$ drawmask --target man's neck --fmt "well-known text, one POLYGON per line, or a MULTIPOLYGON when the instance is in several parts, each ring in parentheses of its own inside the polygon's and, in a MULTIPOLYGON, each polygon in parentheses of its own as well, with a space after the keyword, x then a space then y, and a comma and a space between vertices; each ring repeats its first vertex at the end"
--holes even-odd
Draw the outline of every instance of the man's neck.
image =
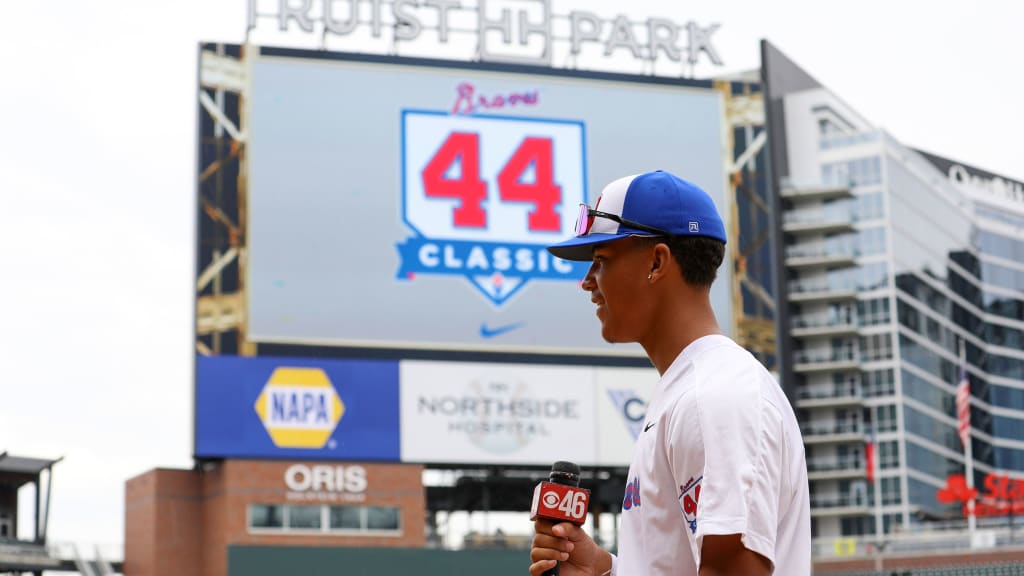
POLYGON ((689 345, 701 337, 713 334, 721 334, 721 330, 709 305, 706 309, 675 310, 662 316, 661 320, 648 337, 641 344, 655 368, 663 375, 683 350, 689 345))

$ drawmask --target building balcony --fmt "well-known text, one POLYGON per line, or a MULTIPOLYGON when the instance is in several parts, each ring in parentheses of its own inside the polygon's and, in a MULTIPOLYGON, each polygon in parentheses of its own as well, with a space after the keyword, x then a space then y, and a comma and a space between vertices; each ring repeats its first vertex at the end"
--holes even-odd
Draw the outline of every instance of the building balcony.
POLYGON ((805 314, 791 317, 791 336, 798 338, 825 336, 854 335, 859 330, 859 325, 855 317, 838 318, 834 315, 822 314, 805 314))
POLYGON ((811 511, 812 517, 829 516, 863 515, 869 513, 869 505, 865 496, 857 497, 837 493, 835 494, 814 494, 810 496, 811 511))
POLYGON ((793 354, 793 368, 795 372, 802 373, 820 371, 855 370, 859 368, 860 361, 855 351, 851 349, 839 348, 833 349, 798 351, 793 354))
POLYGON ((792 201, 808 201, 812 200, 817 201, 831 200, 845 198, 850 198, 854 195, 848 187, 832 186, 797 186, 787 183, 783 183, 780 195, 784 199, 792 201))
POLYGON ((822 136, 819 142, 819 149, 824 150, 853 147, 862 145, 868 143, 878 143, 881 139, 881 134, 875 130, 870 132, 859 132, 851 134, 839 133, 826 136, 822 136))
POLYGON ((784 264, 789 268, 824 268, 831 269, 849 267, 856 265, 856 261, 852 255, 833 254, 831 255, 821 254, 823 255, 796 257, 787 257, 784 264))
POLYGON ((783 231, 793 234, 812 233, 839 233, 846 232, 851 233, 855 231, 854 224, 856 217, 852 214, 846 212, 833 210, 826 211, 819 209, 802 209, 789 211, 783 214, 783 231))
POLYGON ((859 423, 841 422, 812 422, 801 424, 801 431, 805 444, 841 443, 845 442, 856 443, 863 443, 865 439, 865 431, 859 423))
POLYGON ((852 286, 834 286, 822 281, 793 281, 788 284, 789 291, 787 295, 789 302, 809 302, 826 301, 830 302, 855 301, 857 293, 852 286))
POLYGON ((796 405, 800 408, 813 408, 855 406, 862 405, 864 398, 860 386, 856 384, 837 384, 830 387, 822 388, 805 388, 798 391, 796 405))
POLYGON ((839 480, 851 478, 863 478, 866 472, 865 464, 862 458, 850 456, 844 457, 833 456, 812 458, 807 460, 808 477, 809 481, 820 480, 839 480))

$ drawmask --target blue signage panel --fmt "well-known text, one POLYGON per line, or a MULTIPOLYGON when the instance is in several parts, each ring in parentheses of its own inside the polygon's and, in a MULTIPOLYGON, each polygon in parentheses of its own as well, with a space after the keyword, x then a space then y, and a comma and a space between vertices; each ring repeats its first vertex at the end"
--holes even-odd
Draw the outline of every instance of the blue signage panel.
POLYGON ((308 459, 398 461, 400 456, 399 370, 397 361, 341 360, 222 356, 198 356, 196 368, 196 400, 195 457, 303 458, 308 459))

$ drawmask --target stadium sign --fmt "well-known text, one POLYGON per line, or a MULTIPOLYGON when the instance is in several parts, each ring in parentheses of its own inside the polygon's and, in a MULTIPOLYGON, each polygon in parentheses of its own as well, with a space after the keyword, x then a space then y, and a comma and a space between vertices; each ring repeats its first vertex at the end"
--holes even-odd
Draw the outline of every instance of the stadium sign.
POLYGON ((976 488, 968 487, 966 479, 963 475, 952 475, 948 477, 946 487, 937 491, 936 498, 941 503, 961 503, 964 517, 972 515, 979 517, 1012 516, 1024 514, 1024 480, 1013 479, 1006 475, 992 473, 985 476, 984 481, 985 492, 981 494, 976 488), (968 504, 973 502, 973 512, 968 504))
POLYGON ((255 30, 261 18, 275 18, 278 30, 286 32, 297 26, 302 32, 327 36, 344 37, 368 30, 374 38, 380 38, 384 30, 391 30, 393 42, 414 42, 427 30, 432 30, 431 37, 444 45, 450 44, 454 33, 467 33, 473 36, 466 45, 469 57, 483 61, 552 66, 555 45, 566 46, 573 57, 580 55, 589 44, 601 48, 604 57, 627 53, 636 61, 654 61, 664 56, 674 62, 697 63, 702 52, 713 65, 722 66, 722 61, 712 43, 712 35, 720 28, 718 24, 700 25, 693 21, 680 24, 662 17, 650 17, 641 22, 633 21, 624 13, 607 18, 590 11, 574 10, 566 14, 553 14, 550 0, 478 0, 468 7, 458 0, 248 0, 248 30, 255 30))
POLYGON ((280 367, 275 369, 255 403, 254 409, 277 447, 315 449, 324 447, 345 411, 345 407, 325 372, 318 368, 294 367, 280 367))
POLYGON ((948 179, 954 183, 963 186, 968 186, 995 196, 1017 202, 1024 203, 1024 183, 1014 181, 986 173, 977 173, 972 171, 960 164, 951 164, 948 170, 948 179))
POLYGON ((292 501, 362 501, 366 499, 367 479, 366 469, 359 465, 316 465, 294 464, 285 471, 284 481, 288 490, 287 498, 292 501))

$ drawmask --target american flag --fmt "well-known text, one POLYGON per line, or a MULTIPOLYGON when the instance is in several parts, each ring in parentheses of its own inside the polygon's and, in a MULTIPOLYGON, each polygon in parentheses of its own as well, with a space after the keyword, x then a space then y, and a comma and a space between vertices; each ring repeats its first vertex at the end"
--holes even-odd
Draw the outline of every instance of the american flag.
POLYGON ((960 370, 960 378, 956 390, 956 403, 958 423, 958 433, 963 446, 966 447, 970 439, 970 385, 965 366, 961 363, 960 370))

